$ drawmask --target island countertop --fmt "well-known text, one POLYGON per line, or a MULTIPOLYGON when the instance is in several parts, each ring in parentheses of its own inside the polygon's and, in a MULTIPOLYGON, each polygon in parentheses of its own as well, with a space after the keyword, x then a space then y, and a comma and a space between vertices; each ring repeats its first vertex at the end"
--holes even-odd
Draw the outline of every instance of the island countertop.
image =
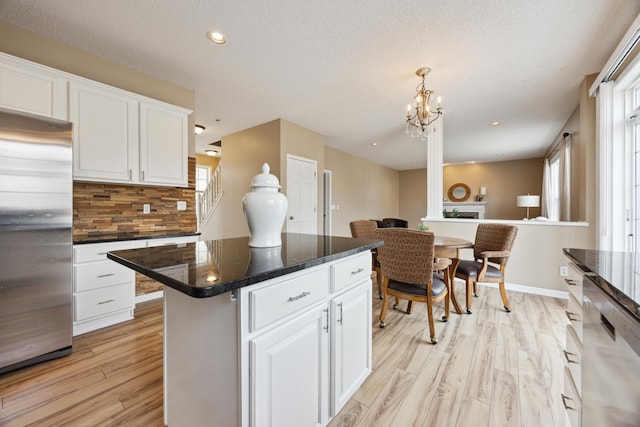
POLYGON ((107 254, 108 258, 190 296, 198 298, 211 297, 247 286, 379 247, 384 243, 377 240, 304 234, 282 233, 282 246, 270 248, 252 248, 248 247, 249 237, 242 237, 146 248, 116 251, 107 254))
POLYGON ((564 253, 577 264, 596 285, 628 311, 636 320, 640 321, 640 277, 638 271, 640 264, 640 254, 623 252, 565 248, 564 253))

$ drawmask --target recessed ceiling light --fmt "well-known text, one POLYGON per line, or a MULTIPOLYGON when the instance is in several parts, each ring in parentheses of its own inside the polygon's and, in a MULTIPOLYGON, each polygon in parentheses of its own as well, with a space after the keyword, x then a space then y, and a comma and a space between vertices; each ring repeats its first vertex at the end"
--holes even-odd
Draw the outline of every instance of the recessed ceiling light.
POLYGON ((493 126, 499 126, 501 123, 497 121, 492 122, 490 125, 493 126))
POLYGON ((213 42, 217 44, 222 44, 226 43, 226 39, 225 36, 218 32, 212 31, 207 33, 208 38, 213 42))
POLYGON ((199 135, 203 133, 205 129, 206 128, 202 125, 197 124, 195 125, 195 129, 194 131, 196 135, 199 135))
POLYGON ((378 143, 377 142, 373 142, 372 144, 371 142, 371 146, 378 146, 378 143))

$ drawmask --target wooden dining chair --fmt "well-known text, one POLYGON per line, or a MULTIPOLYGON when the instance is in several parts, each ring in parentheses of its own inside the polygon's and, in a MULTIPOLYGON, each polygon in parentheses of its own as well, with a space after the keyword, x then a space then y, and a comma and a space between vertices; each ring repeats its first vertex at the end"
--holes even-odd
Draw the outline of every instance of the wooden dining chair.
MULTIPOLYGON (((377 224, 375 220, 354 220, 349 224, 352 237, 357 238, 377 239, 376 232, 378 228, 377 224)), ((371 249, 372 259, 372 268, 376 273, 376 279, 378 286, 379 298, 382 299, 382 281, 379 262, 377 260, 377 248, 371 249)))
MULTIPOLYGON (((433 304, 444 299, 445 303, 445 314, 442 319, 446 323, 450 311, 447 285, 445 281, 447 276, 438 273, 434 274, 434 233, 401 228, 385 228, 376 230, 376 236, 384 241, 384 245, 378 248, 378 260, 380 264, 383 280, 383 298, 380 316, 380 327, 384 329, 389 296, 395 296, 397 305, 397 298, 406 299, 410 302, 425 302, 427 306, 427 311, 431 343, 437 343, 433 315, 433 304)), ((412 311, 410 304, 408 312, 412 311)))
POLYGON ((478 297, 477 282, 489 282, 498 283, 504 307, 507 312, 511 310, 505 287, 505 270, 518 229, 516 226, 504 224, 493 224, 483 223, 478 225, 474 245, 474 260, 460 260, 455 273, 455 277, 462 279, 466 282, 466 297, 467 313, 471 315, 472 295, 478 297))

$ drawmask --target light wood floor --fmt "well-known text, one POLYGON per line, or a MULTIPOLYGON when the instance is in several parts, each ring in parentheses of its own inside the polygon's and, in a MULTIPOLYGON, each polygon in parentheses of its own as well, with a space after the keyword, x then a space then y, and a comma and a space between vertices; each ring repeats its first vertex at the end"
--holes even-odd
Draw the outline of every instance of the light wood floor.
MULTIPOLYGON (((568 426, 560 400, 563 367, 562 358, 565 336, 564 308, 567 301, 513 292, 509 293, 513 313, 504 312, 498 290, 480 286, 481 297, 474 299, 473 315, 452 314, 448 323, 436 322, 436 329, 440 342, 434 346, 430 344, 424 304, 416 304, 412 316, 389 309, 386 329, 380 329, 376 320, 381 301, 374 299, 373 355, 374 371, 361 388, 329 426, 488 426, 568 426)), ((0 426, 162 426, 162 301, 153 301, 137 305, 136 320, 74 338, 73 355, 0 376, 0 426)), ((442 317, 442 303, 436 306, 436 318, 442 317)))

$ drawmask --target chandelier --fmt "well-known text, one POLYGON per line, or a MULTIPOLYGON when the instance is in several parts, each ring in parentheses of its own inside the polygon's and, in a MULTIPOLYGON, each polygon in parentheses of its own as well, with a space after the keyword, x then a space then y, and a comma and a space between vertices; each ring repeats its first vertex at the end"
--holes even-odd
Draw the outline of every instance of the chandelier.
POLYGON ((413 107, 410 103, 407 107, 406 126, 405 133, 409 135, 409 129, 411 126, 411 133, 412 137, 419 137, 425 141, 427 137, 427 127, 442 115, 441 106, 441 97, 437 97, 437 105, 435 111, 430 108, 430 98, 434 91, 425 88, 425 77, 430 73, 431 69, 427 67, 423 67, 416 71, 416 75, 422 78, 422 82, 416 88, 416 94, 413 99, 413 107))

